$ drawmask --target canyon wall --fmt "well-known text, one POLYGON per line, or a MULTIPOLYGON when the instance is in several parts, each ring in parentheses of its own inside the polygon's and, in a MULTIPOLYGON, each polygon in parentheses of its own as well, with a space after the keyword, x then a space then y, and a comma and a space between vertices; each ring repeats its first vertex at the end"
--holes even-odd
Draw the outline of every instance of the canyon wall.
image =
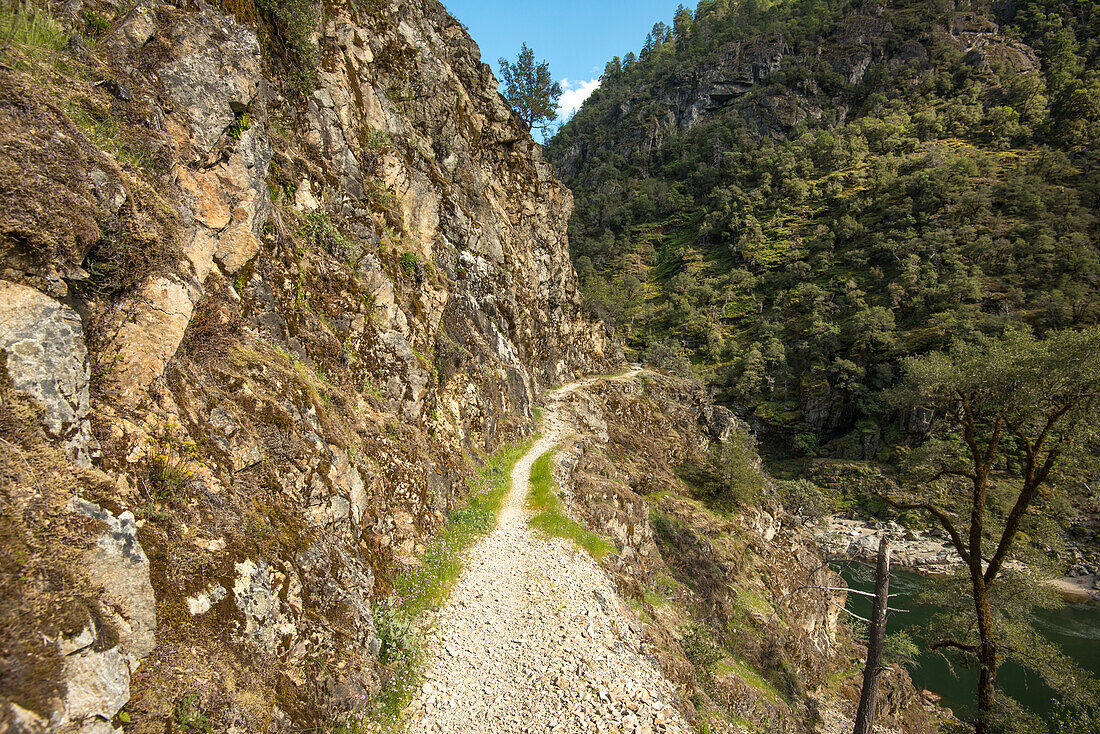
POLYGON ((234 3, 226 8, 143 0, 125 13, 108 4, 70 4, 32 38, 30 16, 21 13, 0 74, 0 297, 3 380, 0 410, 3 563, 0 569, 0 731, 286 731, 333 725, 364 706, 386 683, 371 606, 469 491, 465 480, 479 456, 530 430, 531 407, 545 387, 582 373, 613 371, 623 360, 610 330, 586 313, 564 238, 573 200, 497 91, 497 82, 464 29, 434 0, 334 5, 234 3))

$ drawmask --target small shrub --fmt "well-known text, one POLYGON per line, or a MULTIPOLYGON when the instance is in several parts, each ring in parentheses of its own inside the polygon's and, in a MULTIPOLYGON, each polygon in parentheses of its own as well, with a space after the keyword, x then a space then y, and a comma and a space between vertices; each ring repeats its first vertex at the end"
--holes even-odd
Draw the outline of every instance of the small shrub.
POLYGON ((918 659, 920 654, 920 649, 909 634, 903 630, 888 635, 885 639, 883 651, 883 659, 888 663, 901 665, 910 670, 919 667, 918 659))
POLYGON ((361 163, 361 169, 365 177, 376 176, 380 170, 384 154, 389 147, 389 136, 384 130, 369 129, 363 134, 362 141, 363 153, 361 163))
POLYGON ((312 37, 320 17, 321 4, 315 0, 257 0, 256 4, 266 17, 275 31, 271 40, 283 63, 285 83, 289 89, 303 96, 312 92, 317 83, 318 49, 312 37))
POLYGON ((733 432, 726 443, 713 443, 705 456, 703 466, 688 471, 688 481, 694 485, 701 499, 721 509, 729 509, 754 503, 764 488, 764 480, 758 465, 755 440, 748 428, 741 426, 733 432))
POLYGON ((649 342, 641 354, 641 358, 643 362, 668 371, 682 377, 691 376, 691 365, 681 346, 670 340, 655 340, 649 342))
POLYGON ((239 141, 244 132, 250 128, 251 124, 251 118, 249 112, 241 112, 236 113, 234 122, 229 127, 227 131, 229 138, 235 141, 239 141))
POLYGON ((399 597, 391 596, 375 609, 373 615, 376 633, 381 641, 379 655, 380 661, 385 665, 392 665, 414 659, 417 647, 412 630, 412 619, 397 606, 399 597))
POLYGON ((106 214, 99 219, 100 238, 87 253, 83 266, 91 277, 77 288, 85 295, 106 298, 128 291, 144 282, 147 276, 168 267, 178 254, 179 215, 168 206, 152 186, 138 180, 130 180, 130 194, 117 216, 106 214))
POLYGON ((83 13, 83 19, 85 27, 85 31, 89 38, 93 39, 97 39, 107 31, 112 21, 105 15, 88 10, 83 13))
MULTIPOLYGON (((244 323, 244 319, 239 309, 219 292, 206 297, 196 308, 184 334, 182 346, 192 356, 203 358, 212 358, 222 354, 227 346, 235 341, 244 323)), ((239 273, 233 282, 233 286, 239 295, 243 293, 248 278, 244 275, 239 273)))
POLYGON ((698 667, 708 668, 723 658, 726 654, 709 630, 696 623, 691 623, 681 628, 681 645, 690 661, 698 667))
POLYGON ((407 277, 411 278, 415 277, 420 267, 419 258, 415 253, 406 251, 400 255, 400 265, 407 277))
POLYGON ((363 247, 343 233, 330 219, 328 214, 322 209, 307 215, 305 236, 309 243, 316 248, 324 250, 343 261, 352 264, 357 263, 364 253, 363 247))
POLYGON ((820 448, 818 439, 816 435, 811 433, 799 433, 794 436, 791 443, 794 450, 798 455, 808 457, 817 457, 820 453, 820 448))
POLYGON ((206 734, 211 731, 211 724, 209 718, 201 708, 201 701, 198 694, 189 694, 177 701, 173 716, 178 731, 188 734, 206 734))
POLYGON ((183 442, 179 444, 169 438, 161 438, 149 452, 147 477, 150 494, 160 499, 167 499, 186 487, 195 476, 195 464, 197 460, 196 445, 192 442, 183 442))
POLYGON ((830 495, 827 491, 810 481, 803 479, 789 481, 777 481, 776 485, 781 501, 788 512, 802 517, 816 519, 832 513, 836 508, 835 498, 830 495))

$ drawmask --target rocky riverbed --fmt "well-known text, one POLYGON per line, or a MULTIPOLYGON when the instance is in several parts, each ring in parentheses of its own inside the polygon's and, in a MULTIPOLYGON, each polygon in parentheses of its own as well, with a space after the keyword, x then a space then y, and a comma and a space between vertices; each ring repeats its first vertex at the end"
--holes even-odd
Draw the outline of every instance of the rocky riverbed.
POLYGON ((864 520, 829 515, 812 528, 812 535, 828 556, 842 558, 872 559, 876 556, 880 537, 884 531, 891 535, 892 560, 894 564, 927 573, 948 573, 955 562, 956 556, 949 540, 932 533, 908 530, 895 522, 871 524, 864 520))
MULTIPOLYGON (((958 563, 958 559, 946 535, 932 531, 916 531, 905 528, 895 522, 869 521, 838 516, 829 516, 821 519, 811 530, 812 535, 827 556, 838 558, 851 558, 870 560, 876 556, 879 540, 884 531, 891 536, 892 562, 897 566, 928 574, 947 574, 958 563)), ((1068 601, 1100 601, 1100 574, 1097 569, 1089 565, 1083 554, 1075 547, 1071 547, 1073 561, 1066 576, 1050 579, 1048 583, 1059 590, 1068 601)))

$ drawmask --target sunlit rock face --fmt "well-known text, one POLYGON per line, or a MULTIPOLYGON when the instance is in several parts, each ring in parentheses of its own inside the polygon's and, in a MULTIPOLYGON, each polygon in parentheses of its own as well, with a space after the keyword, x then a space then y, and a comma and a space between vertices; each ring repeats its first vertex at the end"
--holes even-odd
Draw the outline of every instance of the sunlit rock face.
POLYGON ((0 718, 30 730, 112 731, 131 722, 172 730, 285 731, 331 725, 361 707, 389 681, 375 607, 469 488, 465 479, 477 457, 529 431, 532 405, 547 387, 583 373, 615 371, 623 359, 609 327, 588 313, 579 294, 564 235, 573 200, 498 93, 496 81, 463 28, 437 2, 326 5, 313 30, 288 41, 251 4, 228 16, 201 2, 196 10, 144 0, 114 19, 94 45, 75 44, 0 76, 0 175, 6 193, 0 204, 0 352, 5 355, 0 412, 1 461, 16 487, 0 515, 35 574, 12 572, 21 596, 0 603, 0 626, 14 630, 24 685, 0 689, 0 718), (127 546, 131 555, 109 555, 104 536, 127 546), (310 69, 294 68, 289 59, 310 57, 310 69), (316 49, 295 57, 288 42, 316 49))

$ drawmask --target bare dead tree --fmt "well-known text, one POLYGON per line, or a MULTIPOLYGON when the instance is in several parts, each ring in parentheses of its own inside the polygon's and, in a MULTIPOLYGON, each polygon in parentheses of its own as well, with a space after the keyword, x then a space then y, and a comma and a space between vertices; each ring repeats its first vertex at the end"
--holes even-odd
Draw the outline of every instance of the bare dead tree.
POLYGON ((867 656, 859 705, 856 716, 853 734, 871 734, 873 729, 876 716, 878 693, 878 679, 882 669, 882 659, 885 637, 889 595, 890 565, 889 535, 884 533, 881 538, 878 551, 874 599, 868 634, 867 656))

